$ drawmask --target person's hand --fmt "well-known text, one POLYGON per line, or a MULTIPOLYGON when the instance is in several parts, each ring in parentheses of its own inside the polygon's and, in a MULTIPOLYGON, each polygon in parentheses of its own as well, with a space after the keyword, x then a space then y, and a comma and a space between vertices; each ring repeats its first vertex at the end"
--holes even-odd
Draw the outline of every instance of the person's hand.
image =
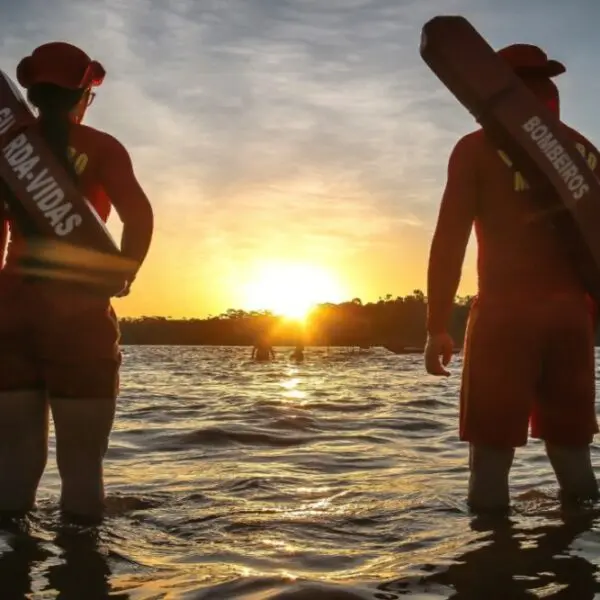
POLYGON ((120 298, 128 296, 130 292, 131 282, 127 281, 126 281, 122 289, 114 294, 113 293, 113 297, 118 298, 120 298))
POLYGON ((114 279, 112 280, 107 280, 93 287, 93 292, 97 295, 107 298, 121 298, 129 295, 132 281, 128 281, 123 279, 114 279))
POLYGON ((449 371, 444 368, 449 364, 453 353, 454 345, 452 338, 447 332, 440 333, 428 336, 425 352, 425 365, 427 373, 438 376, 450 376, 449 371))

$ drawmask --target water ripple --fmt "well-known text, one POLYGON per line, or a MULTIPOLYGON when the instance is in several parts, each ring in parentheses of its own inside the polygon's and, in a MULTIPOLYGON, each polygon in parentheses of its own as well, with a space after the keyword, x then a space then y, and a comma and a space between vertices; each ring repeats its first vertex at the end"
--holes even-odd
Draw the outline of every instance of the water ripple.
POLYGON ((470 518, 465 505, 467 450, 457 439, 458 388, 461 357, 456 355, 451 378, 441 380, 424 375, 420 356, 396 356, 379 349, 359 354, 346 349, 309 349, 305 363, 296 365, 284 358, 260 365, 248 360, 248 348, 130 347, 124 348, 123 392, 107 458, 108 520, 94 535, 61 531, 55 508, 60 489, 54 461, 54 444, 40 491, 40 502, 29 531, 0 534, 0 575, 11 575, 1 597, 24 597, 24 593, 62 593, 65 598, 185 599, 270 600, 397 600, 401 598, 490 598, 560 597, 591 598, 600 593, 597 572, 600 540, 597 508, 568 515, 558 509, 554 479, 540 443, 534 442, 517 453, 512 481, 516 510, 509 520, 492 523, 470 518))

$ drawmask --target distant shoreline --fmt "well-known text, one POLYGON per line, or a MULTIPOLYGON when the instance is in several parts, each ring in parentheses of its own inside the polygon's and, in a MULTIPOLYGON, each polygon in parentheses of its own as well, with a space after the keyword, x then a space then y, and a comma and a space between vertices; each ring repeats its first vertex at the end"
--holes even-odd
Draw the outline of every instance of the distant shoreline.
MULTIPOLYGON (((250 344, 206 343, 140 343, 131 342, 119 344, 122 347, 133 347, 140 346, 151 347, 155 346, 190 347, 201 347, 246 348, 250 349, 254 346, 250 344)), ((305 350, 312 348, 324 349, 329 348, 334 348, 338 349, 342 348, 355 349, 359 351, 367 351, 373 349, 387 349, 380 345, 372 346, 368 348, 360 348, 356 346, 341 344, 310 344, 304 346, 305 350)), ((424 348, 411 348, 398 352, 393 352, 388 350, 389 354, 404 355, 424 353, 424 348)), ((281 349, 294 349, 294 344, 272 345, 274 350, 281 349)), ((462 353, 463 348, 454 348, 454 354, 458 354, 462 353)), ((595 344, 593 348, 600 348, 600 344, 595 344)))
MULTIPOLYGON (((220 315, 203 318, 140 317, 119 319, 122 346, 251 347, 260 340, 274 347, 294 347, 299 344, 316 348, 384 348, 397 355, 423 353, 426 341, 427 301, 422 291, 416 289, 410 296, 392 298, 389 294, 377 301, 363 304, 359 298, 338 304, 321 304, 313 309, 305 322, 298 322, 263 311, 247 311, 231 309, 220 315)), ((457 349, 461 353, 472 297, 455 298, 448 326, 457 349)), ((600 347, 600 327, 595 332, 595 347, 600 347)))
MULTIPOLYGON (((397 352, 392 351, 381 345, 377 345, 364 348, 355 345, 339 344, 310 344, 304 346, 305 351, 312 348, 317 349, 326 349, 330 348, 341 349, 351 349, 364 352, 375 349, 382 349, 386 350, 391 354, 395 354, 399 355, 406 354, 422 354, 425 348, 418 348, 408 347, 397 352)), ((146 346, 150 347, 154 346, 193 347, 199 347, 246 348, 250 349, 254 346, 250 344, 204 343, 121 343, 120 346, 125 347, 146 346)), ((295 344, 277 344, 272 346, 273 350, 282 349, 293 349, 295 344)), ((462 348, 455 348, 454 353, 457 354, 462 352, 462 348)))

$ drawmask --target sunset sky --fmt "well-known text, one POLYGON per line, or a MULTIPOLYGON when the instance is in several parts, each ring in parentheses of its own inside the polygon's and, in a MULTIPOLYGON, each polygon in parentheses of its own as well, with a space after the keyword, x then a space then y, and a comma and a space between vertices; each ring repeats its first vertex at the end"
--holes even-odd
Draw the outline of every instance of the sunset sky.
MULTIPOLYGON (((464 14, 496 48, 514 42, 536 43, 567 64, 568 72, 556 80, 563 94, 563 118, 600 145, 600 80, 598 70, 600 3, 596 0, 551 1, 545 0, 106 0, 2 0, 0 68, 13 77, 18 60, 40 43, 61 39, 78 45, 104 64, 108 74, 85 121, 118 137, 131 152, 136 171, 154 206, 157 232, 149 256, 130 297, 114 302, 119 315, 203 316, 234 308, 264 308, 268 294, 289 294, 307 272, 315 301, 338 301, 360 296, 365 302, 386 294, 402 295, 425 286, 427 254, 444 180, 447 157, 455 140, 475 126, 468 114, 425 66, 418 52, 422 24, 436 14, 464 14)), ((475 291, 474 246, 471 242, 460 293, 475 291)), ((110 219, 111 230, 119 234, 118 220, 110 219)))

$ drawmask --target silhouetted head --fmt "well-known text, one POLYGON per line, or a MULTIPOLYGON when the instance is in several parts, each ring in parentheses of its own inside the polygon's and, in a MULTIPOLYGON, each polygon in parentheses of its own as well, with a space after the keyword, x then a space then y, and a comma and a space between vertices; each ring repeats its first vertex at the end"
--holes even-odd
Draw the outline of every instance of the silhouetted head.
POLYGON ((80 48, 64 42, 51 42, 40 46, 34 50, 32 54, 22 59, 17 67, 17 80, 27 91, 28 100, 40 111, 41 118, 50 117, 65 118, 75 123, 80 123, 93 97, 92 88, 101 84, 105 76, 105 70, 100 63, 92 59, 80 48))
POLYGON ((73 180, 77 182, 77 175, 71 163, 69 151, 70 127, 72 123, 80 123, 93 97, 92 88, 101 84, 105 76, 105 70, 99 62, 93 60, 80 48, 64 42, 51 42, 37 47, 31 55, 24 58, 18 64, 16 74, 19 84, 27 90, 28 100, 38 109, 41 132, 46 142, 55 155, 61 162, 73 180))
POLYGON ((534 94, 551 110, 558 116, 560 115, 560 98, 558 88, 551 79, 567 71, 565 65, 557 60, 549 59, 545 52, 539 47, 528 44, 513 44, 503 48, 496 53, 503 58, 534 94))

